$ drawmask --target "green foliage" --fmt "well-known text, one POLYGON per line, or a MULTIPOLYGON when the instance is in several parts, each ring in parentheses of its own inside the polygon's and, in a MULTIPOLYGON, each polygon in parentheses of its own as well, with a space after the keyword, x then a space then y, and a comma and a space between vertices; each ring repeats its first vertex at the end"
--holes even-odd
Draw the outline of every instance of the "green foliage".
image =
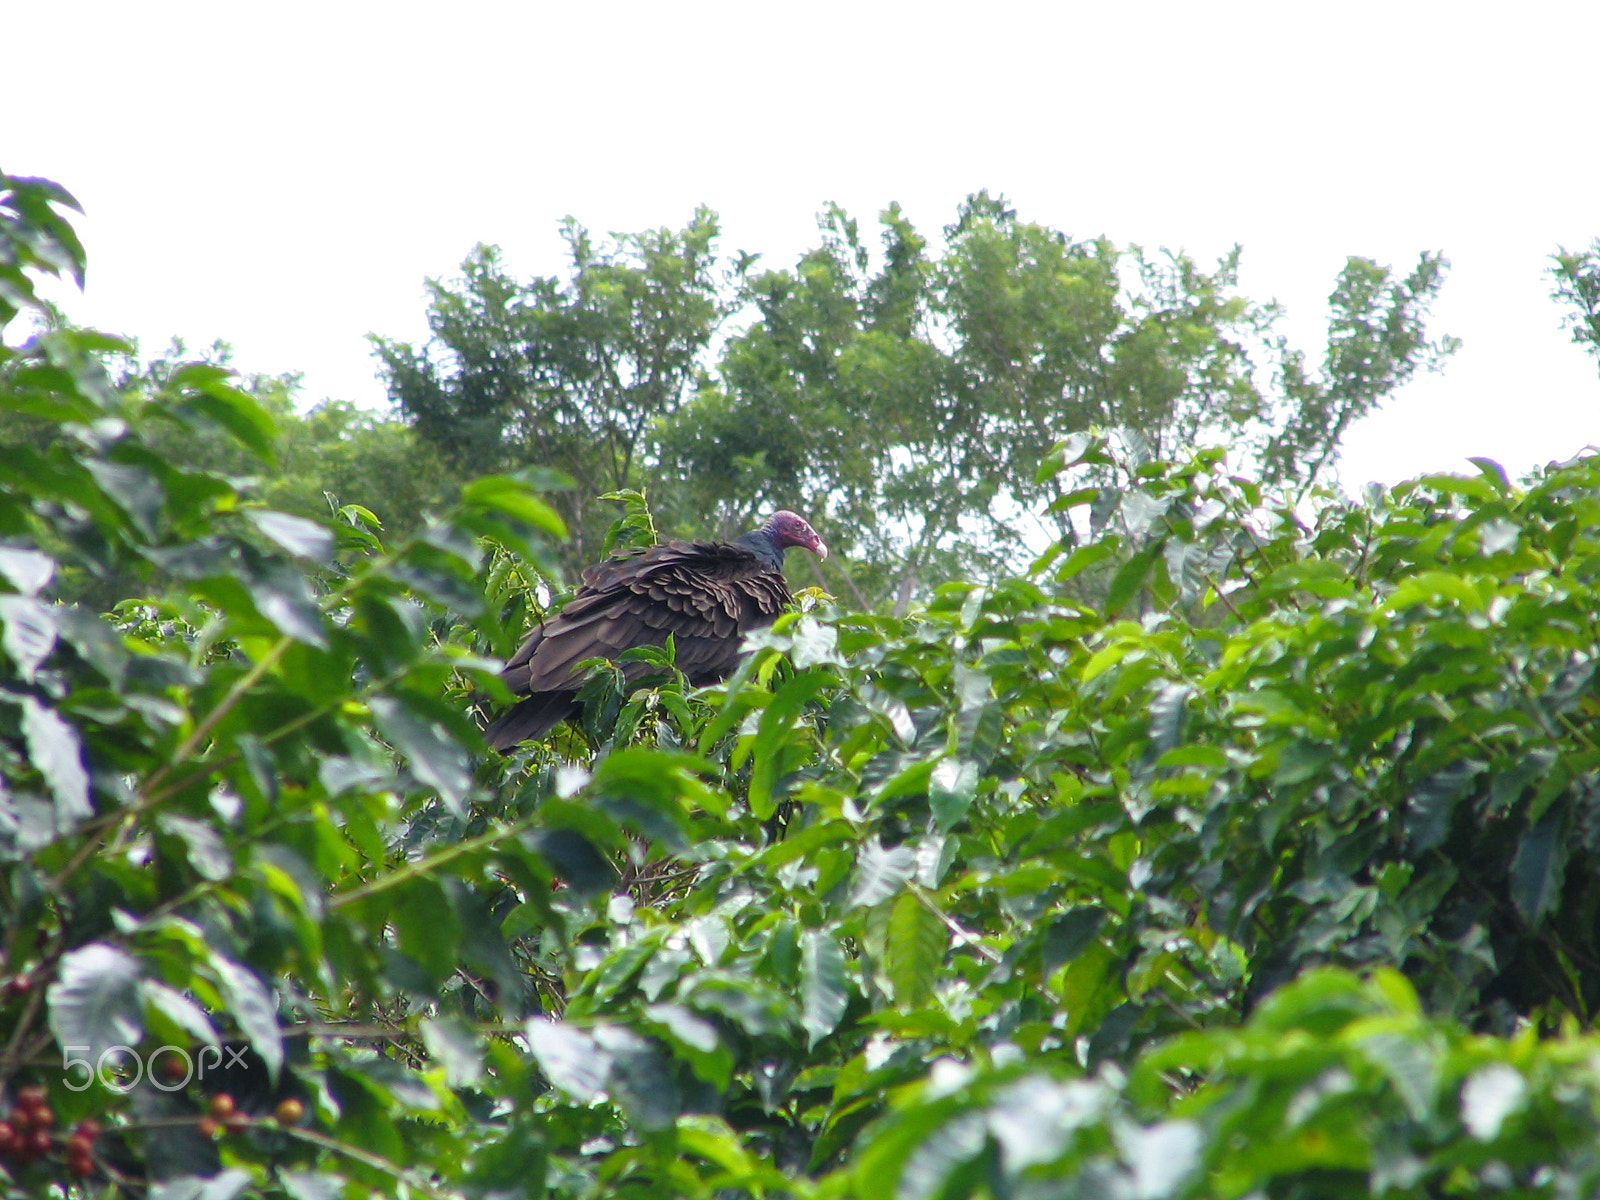
POLYGON ((800 508, 828 530, 842 552, 818 569, 830 589, 864 608, 906 607, 944 577, 990 578, 1017 568, 1041 541, 1074 535, 1051 475, 1035 481, 1034 468, 1060 437, 1099 428, 1127 429, 1136 456, 1162 458, 1210 441, 1227 442, 1273 486, 1310 486, 1334 460, 1343 432, 1421 368, 1434 367, 1454 346, 1426 339, 1424 317, 1445 276, 1442 256, 1427 254, 1403 281, 1370 260, 1351 258, 1337 285, 1326 362, 1314 373, 1272 333, 1279 312, 1237 292, 1238 250, 1207 271, 1186 255, 1070 239, 981 192, 964 204, 937 252, 894 205, 881 214, 881 248, 870 247, 856 221, 834 205, 821 215, 822 241, 791 269, 757 270, 758 256, 742 255, 726 287, 714 274, 715 217, 702 210, 686 228, 621 237, 600 249, 569 222, 570 277, 519 283, 505 273, 496 250, 478 247, 454 284, 430 283, 433 342, 423 349, 377 339, 392 398, 425 440, 465 474, 534 464, 560 470, 578 482, 558 503, 577 532, 566 562, 573 573, 595 558, 606 519, 589 497, 648 484, 668 531, 734 536, 777 507, 800 508), (723 316, 738 313, 742 325, 714 351, 711 340, 723 316))
POLYGON ((1327 352, 1321 379, 1308 378, 1300 354, 1284 350, 1279 371, 1290 416, 1261 454, 1264 481, 1298 488, 1302 497, 1319 481, 1323 468, 1336 457, 1343 434, 1409 380, 1418 368, 1435 369, 1460 347, 1457 339, 1447 337, 1431 343, 1426 337, 1426 317, 1442 284, 1448 263, 1438 254, 1423 254, 1410 276, 1396 280, 1390 269, 1365 258, 1350 257, 1328 302, 1332 313, 1327 352))
POLYGON ((840 1195, 973 1196, 1316 1197, 1482 1195, 1556 1196, 1589 1194, 1600 1182, 1594 1139, 1599 1130, 1591 1038, 1541 1044, 1530 1034, 1511 1039, 1475 1037, 1424 1016, 1406 979, 1385 969, 1364 984, 1343 971, 1310 972, 1272 996, 1244 1025, 1179 1035, 1140 1060, 1130 1073, 1108 1068, 1085 1077, 1020 1059, 964 1064, 940 1059, 925 1078, 897 1088, 840 1195))
MULTIPOLYGON (((0 1140, 0 1186, 16 1197, 61 1189, 150 1196, 863 1197, 1589 1195, 1598 1187, 1596 806, 1600 457, 1580 458, 1515 487, 1494 464, 1298 510, 1223 468, 1220 450, 1170 463, 1081 435, 1050 448, 1036 477, 1071 528, 1022 575, 944 585, 902 618, 813 606, 781 618, 724 686, 689 689, 664 649, 641 652, 657 674, 632 695, 605 669, 587 685, 584 728, 503 758, 486 751, 470 714, 473 698, 507 701, 494 669, 550 593, 561 514, 514 475, 478 478, 413 535, 392 536, 360 505, 305 515, 265 504, 280 418, 214 364, 175 368, 155 403, 105 375, 116 340, 50 322, 0 360, 4 405, 54 428, 0 459, 0 1094, 12 1132, 31 1119, 21 1086, 43 1086, 53 1118, 37 1151, 0 1140), (104 616, 74 601, 67 580, 119 576, 151 583, 104 616), (257 465, 244 473, 178 455, 175 425, 257 465)), ((617 545, 651 535, 642 496, 618 495, 617 545)), ((0 228, 1 261, 44 220, 20 202, 0 228)))
MULTIPOLYGON (((302 414, 295 403, 297 376, 236 376, 229 366, 232 349, 220 341, 195 357, 176 339, 163 354, 143 360, 121 342, 88 351, 99 358, 110 387, 143 416, 142 433, 152 452, 175 466, 244 481, 260 501, 285 513, 316 520, 354 504, 378 520, 389 534, 410 534, 447 501, 449 477, 434 453, 405 424, 328 399, 302 414), (234 409, 210 390, 221 384, 221 395, 246 394, 255 406, 249 413, 234 409), (198 404, 207 409, 205 419, 194 421, 183 417, 198 404)), ((64 562, 63 593, 92 606, 107 607, 146 588, 137 570, 118 570, 91 577, 64 562)), ((0 445, 46 453, 59 434, 57 422, 18 406, 0 413, 0 445)))
POLYGON ((1551 275, 1556 284, 1551 297, 1565 308, 1564 323, 1573 331, 1573 341, 1600 358, 1600 239, 1596 239, 1586 251, 1572 252, 1562 249, 1555 255, 1551 275))
POLYGON ((34 277, 39 274, 69 275, 82 287, 87 256, 69 221, 54 207, 59 205, 81 212, 81 206, 62 186, 45 179, 7 176, 0 172, 0 330, 25 311, 45 309, 35 292, 34 277))
POLYGON ((604 510, 593 505, 595 495, 635 487, 650 463, 653 424, 671 415, 681 400, 726 308, 714 275, 715 215, 702 208, 682 231, 664 229, 619 237, 598 246, 575 220, 562 227, 572 267, 568 278, 537 278, 522 285, 505 273, 497 248, 478 246, 453 284, 429 281, 431 344, 420 348, 381 338, 373 338, 394 405, 462 478, 534 467, 561 472, 577 484, 555 500, 572 531, 569 566, 573 571, 594 560, 608 521, 604 510))
POLYGON ((243 442, 216 426, 198 429, 175 422, 152 423, 150 431, 157 453, 186 467, 252 480, 262 501, 277 509, 315 520, 353 502, 376 514, 389 534, 409 534, 448 499, 450 478, 432 449, 403 424, 338 400, 325 400, 302 413, 295 400, 300 383, 296 375, 233 377, 231 346, 218 342, 194 359, 181 341, 175 340, 164 353, 144 361, 129 359, 117 364, 117 388, 129 400, 160 414, 178 405, 182 384, 204 367, 247 395, 272 418, 257 431, 246 430, 243 442), (272 468, 263 475, 263 457, 272 468))

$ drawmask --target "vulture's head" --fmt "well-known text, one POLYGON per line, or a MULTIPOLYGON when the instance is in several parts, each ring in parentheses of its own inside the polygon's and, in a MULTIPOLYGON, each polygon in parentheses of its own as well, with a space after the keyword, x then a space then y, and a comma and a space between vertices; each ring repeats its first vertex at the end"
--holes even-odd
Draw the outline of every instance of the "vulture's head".
POLYGON ((828 552, 827 547, 806 520, 792 511, 780 510, 769 519, 762 531, 780 550, 793 546, 802 547, 816 554, 820 559, 826 559, 828 552))

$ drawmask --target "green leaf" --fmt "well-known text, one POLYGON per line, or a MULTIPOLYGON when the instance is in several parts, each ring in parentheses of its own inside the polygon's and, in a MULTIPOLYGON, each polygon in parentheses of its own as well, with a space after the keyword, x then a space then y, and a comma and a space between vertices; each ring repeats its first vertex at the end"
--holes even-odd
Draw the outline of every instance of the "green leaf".
POLYGON ((801 989, 802 1023, 808 1037, 808 1045, 813 1047, 836 1028, 846 1012, 848 999, 845 955, 836 932, 826 929, 807 929, 801 936, 801 989))
POLYGON ((985 1145, 987 1133, 987 1118, 982 1112, 969 1112, 942 1124, 936 1135, 925 1139, 913 1149, 906 1160, 894 1192, 895 1200, 930 1200, 950 1196, 970 1196, 975 1194, 962 1186, 968 1173, 961 1170, 980 1156, 985 1145))
POLYGON ((1090 568, 1113 557, 1120 546, 1116 538, 1109 538, 1090 543, 1074 550, 1055 572, 1054 579, 1063 583, 1090 568))
POLYGON ((450 976, 460 964, 460 950, 463 932, 455 907, 441 885, 434 880, 422 878, 409 881, 401 890, 400 900, 389 910, 400 949, 422 967, 435 984, 450 976))
POLYGON ((751 811, 760 819, 768 819, 776 810, 775 790, 783 761, 783 750, 788 744, 794 723, 805 705, 833 681, 830 673, 817 669, 798 674, 784 685, 767 705, 758 722, 748 796, 751 811))
POLYGON ((644 1010, 646 1017, 666 1032, 668 1042, 673 1045, 677 1056, 686 1060, 697 1077, 722 1092, 728 1088, 735 1063, 734 1054, 723 1042, 717 1026, 683 1005, 674 1003, 648 1004, 644 1010))
POLYGON ((1071 1138, 1075 1127, 1100 1117, 1113 1099, 1101 1083, 1074 1079, 1060 1083, 1033 1073, 997 1090, 988 1110, 989 1132, 999 1144, 1007 1171, 1014 1174, 1057 1158, 1071 1138))
POLYGON ((1060 967, 1076 958, 1096 938, 1106 919, 1106 913, 1097 907, 1077 907, 1054 919, 1046 929, 1041 945, 1041 974, 1047 981, 1060 967))
POLYGON ((470 1087, 478 1082, 483 1072, 483 1056, 476 1035, 459 1017, 446 1015, 426 1018, 419 1022, 419 1031, 431 1058, 444 1067, 447 1086, 454 1088, 470 1087))
POLYGON ((461 492, 464 501, 506 515, 542 531, 557 540, 563 540, 569 535, 565 523, 557 512, 534 494, 526 484, 508 476, 491 476, 478 479, 466 485, 461 492))
POLYGON ((221 835, 210 823, 172 813, 164 813, 157 816, 157 827, 183 840, 190 864, 202 878, 213 881, 227 879, 233 872, 233 857, 221 835))
POLYGON ((124 950, 104 942, 93 942, 65 954, 58 965, 55 981, 47 988, 46 1001, 50 1026, 59 1045, 73 1057, 81 1057, 97 1068, 101 1055, 113 1047, 136 1048, 143 1034, 143 1004, 140 992, 140 969, 138 961, 124 950))
POLYGON ((668 1062, 657 1046, 631 1030, 619 1025, 602 1024, 595 1027, 592 1034, 595 1043, 610 1057, 612 1065, 611 1081, 615 1097, 627 1112, 631 1122, 643 1131, 654 1132, 671 1127, 680 1111, 680 1100, 676 1084, 668 1069, 668 1062))
POLYGON ((232 1167, 208 1176, 186 1174, 163 1179, 149 1190, 149 1200, 235 1200, 249 1190, 253 1181, 250 1173, 242 1168, 232 1167))
POLYGON ((1599 662, 1589 659, 1574 663, 1561 671, 1539 698, 1544 709, 1553 715, 1567 712, 1576 706, 1582 697, 1589 693, 1599 662))
POLYGON ((246 581, 246 585, 256 609, 284 635, 308 645, 323 649, 328 647, 328 639, 323 614, 304 576, 284 565, 277 565, 246 581))
POLYGON ((1078 465, 1096 452, 1098 438, 1087 432, 1079 431, 1056 443, 1045 456, 1037 469, 1034 482, 1040 485, 1062 471, 1078 465))
POLYGON ((83 464, 106 494, 122 509, 145 538, 153 541, 157 538, 164 495, 160 485, 148 471, 136 465, 88 459, 83 464))
POLYGON ((15 595, 0 595, 0 621, 4 627, 0 643, 25 682, 32 683, 36 672, 54 648, 57 634, 52 608, 29 596, 15 595))
POLYGON ((563 828, 530 831, 522 839, 527 845, 547 860, 566 885, 583 898, 592 898, 609 891, 616 880, 616 871, 590 840, 577 831, 563 828))
POLYGON ((266 509, 246 509, 244 515, 261 533, 290 554, 323 564, 331 562, 335 547, 335 540, 331 531, 316 522, 288 514, 266 509))
POLYGON ((201 1008, 181 993, 157 980, 140 980, 139 991, 145 1003, 184 1032, 205 1044, 214 1047, 219 1045, 219 1039, 209 1019, 201 1008))
POLYGON ((273 994, 253 971, 215 953, 209 960, 228 1010, 255 1051, 266 1064, 270 1075, 275 1079, 282 1068, 284 1053, 273 994))
POLYGON ((20 700, 23 712, 22 729, 28 748, 29 759, 44 777, 55 800, 57 830, 63 833, 94 814, 89 798, 89 778, 84 766, 81 747, 76 730, 51 709, 41 704, 32 696, 22 696, 20 700))
POLYGON ((1454 602, 1467 612, 1480 612, 1484 606, 1484 599, 1473 585, 1458 575, 1442 571, 1423 571, 1407 577, 1400 582, 1384 606, 1387 610, 1397 613, 1414 606, 1454 602))
POLYGON ((901 845, 888 849, 883 848, 877 838, 861 843, 856 859, 856 876, 850 899, 850 907, 873 907, 892 896, 913 876, 916 867, 915 852, 911 846, 901 845))
POLYGON ((31 548, 0 545, 0 572, 21 595, 32 597, 47 586, 55 573, 56 563, 50 556, 31 548))
POLYGON ((1100 495, 1100 488, 1089 487, 1075 490, 1057 497, 1050 502, 1046 509, 1046 514, 1054 514, 1068 511, 1073 508, 1092 503, 1100 495))
POLYGON ((1428 776, 1413 788, 1407 802, 1405 823, 1408 846, 1413 854, 1420 854, 1441 845, 1449 834, 1455 810, 1461 799, 1470 791, 1483 767, 1481 763, 1465 759, 1452 763, 1428 776))
POLYGON ((979 773, 977 764, 969 760, 942 758, 934 767, 928 781, 929 802, 938 832, 948 832, 964 817, 976 798, 979 773))
POLYGON ((1109 618, 1118 614, 1143 587, 1150 568, 1161 555, 1161 545, 1159 541, 1155 541, 1135 554, 1116 571, 1109 588, 1105 604, 1105 613, 1109 618))
POLYGON ((687 811, 699 806, 710 810, 716 801, 696 773, 708 771, 708 764, 697 756, 669 752, 642 746, 631 746, 612 753, 597 765, 588 789, 589 797, 621 824, 634 828, 676 850, 685 844, 687 811))
POLYGON ((736 1023, 749 1036, 759 1038, 788 1032, 790 1024, 791 1005, 787 998, 779 995, 758 980, 746 977, 713 976, 702 975, 688 998, 690 1004, 697 1009, 722 1016, 736 1023))
POLYGON ((391 1109, 385 1116, 391 1119, 398 1115, 392 1111, 396 1105, 419 1112, 432 1113, 439 1111, 441 1104, 436 1091, 415 1072, 400 1063, 380 1058, 363 1064, 359 1076, 361 1086, 391 1109))
POLYGON ((1119 1155, 1132 1171, 1130 1194, 1143 1200, 1153 1200, 1185 1193, 1184 1185, 1200 1169, 1205 1136, 1201 1126, 1189 1120, 1172 1120, 1145 1127, 1129 1123, 1117 1123, 1113 1129, 1119 1155))
POLYGON ((1389 1079, 1413 1120, 1423 1121, 1430 1115, 1440 1080, 1438 1055, 1419 1032, 1378 1031, 1361 1038, 1359 1044, 1367 1059, 1389 1079))
POLYGON ((904 1010, 922 1007, 932 999, 948 943, 948 933, 942 920, 913 889, 900 893, 890 912, 885 946, 886 956, 885 970, 897 1005, 904 1010))
POLYGON ((185 390, 181 401, 187 408, 203 414, 266 464, 275 465, 277 443, 280 433, 276 419, 249 394, 227 382, 234 375, 231 371, 206 364, 192 363, 175 372, 170 381, 172 386, 185 390))
POLYGON ((1530 926, 1536 925, 1556 907, 1559 899, 1569 852, 1568 839, 1565 834, 1566 814, 1564 805, 1554 805, 1520 838, 1511 865, 1510 894, 1517 911, 1530 926))
POLYGON ((914 762, 889 776, 878 788, 874 801, 881 803, 902 796, 922 794, 930 790, 930 778, 939 764, 939 760, 923 759, 914 762))
POLYGON ((342 1200, 346 1193, 346 1180, 341 1175, 279 1168, 275 1174, 285 1193, 293 1200, 342 1200))
POLYGON ((549 1081, 581 1104, 590 1104, 602 1095, 611 1072, 611 1058, 590 1035, 567 1024, 536 1017, 525 1022, 524 1031, 533 1054, 541 1070, 549 1081))
POLYGON ((798 670, 805 670, 814 666, 843 664, 838 649, 838 630, 832 626, 823 624, 810 615, 803 615, 790 629, 792 640, 790 651, 791 660, 798 670))
POLYGON ((1159 686, 1146 704, 1152 749, 1159 754, 1172 750, 1181 741, 1187 702, 1194 692, 1188 684, 1169 682, 1159 686))
POLYGON ((465 816, 466 799, 471 787, 468 759, 463 748, 440 723, 412 711, 407 704, 392 696, 376 695, 367 700, 381 733, 407 758, 411 771, 421 783, 435 789, 448 809, 457 816, 465 816))

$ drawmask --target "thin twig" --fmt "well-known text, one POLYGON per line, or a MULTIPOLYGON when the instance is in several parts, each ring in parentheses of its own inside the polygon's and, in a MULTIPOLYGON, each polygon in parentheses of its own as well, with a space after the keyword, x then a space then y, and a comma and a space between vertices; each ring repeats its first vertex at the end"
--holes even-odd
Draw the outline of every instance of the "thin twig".
POLYGON ((993 965, 998 965, 1003 961, 1002 957, 980 942, 975 934, 970 933, 938 906, 925 889, 913 882, 907 886, 923 905, 941 920, 958 940, 976 952, 986 961, 993 965))

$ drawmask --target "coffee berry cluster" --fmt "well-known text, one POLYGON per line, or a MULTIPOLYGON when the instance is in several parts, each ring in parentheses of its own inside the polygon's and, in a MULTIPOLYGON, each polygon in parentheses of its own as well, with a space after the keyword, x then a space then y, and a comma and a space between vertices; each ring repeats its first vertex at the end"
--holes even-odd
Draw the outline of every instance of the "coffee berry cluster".
MULTIPOLYGON (((251 1122, 249 1117, 238 1109, 232 1095, 221 1093, 212 1097, 205 1113, 197 1122, 197 1128, 202 1135, 214 1138, 223 1132, 238 1133, 249 1127, 251 1122)), ((277 1105, 273 1115, 280 1125, 297 1124, 304 1115, 304 1106, 298 1099, 286 1098, 277 1105)))
MULTIPOLYGON (((17 1092, 15 1102, 5 1119, 0 1120, 0 1158, 10 1166, 24 1168, 52 1153, 56 1145, 55 1114, 48 1104, 45 1088, 28 1085, 17 1092)), ((99 1123, 91 1117, 78 1123, 65 1141, 68 1172, 77 1177, 86 1177, 94 1172, 93 1145, 101 1130, 99 1123)))

